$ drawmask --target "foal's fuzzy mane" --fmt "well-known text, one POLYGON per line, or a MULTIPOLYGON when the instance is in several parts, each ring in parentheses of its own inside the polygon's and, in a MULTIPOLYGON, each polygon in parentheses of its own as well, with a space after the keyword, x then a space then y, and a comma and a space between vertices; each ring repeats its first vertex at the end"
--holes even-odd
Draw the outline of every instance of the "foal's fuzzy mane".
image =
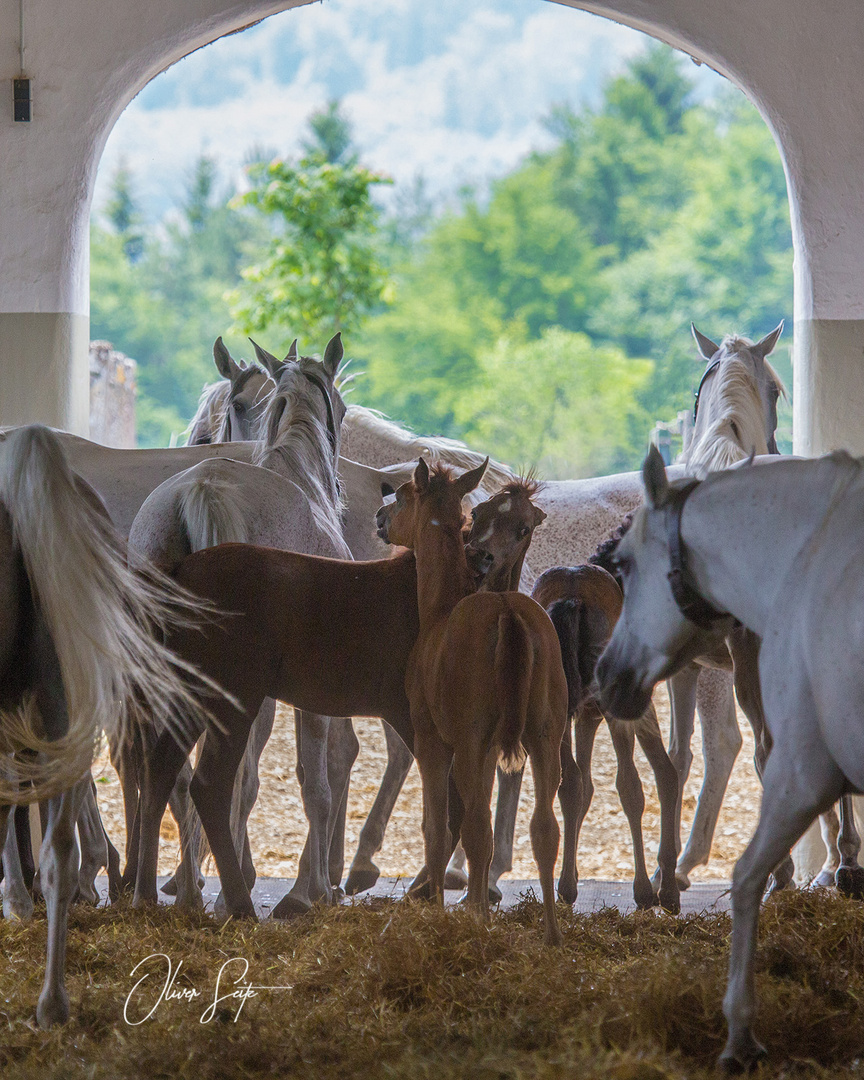
POLYGON ((517 477, 504 485, 494 495, 507 494, 517 497, 523 496, 530 501, 545 488, 545 484, 532 471, 525 475, 517 477))

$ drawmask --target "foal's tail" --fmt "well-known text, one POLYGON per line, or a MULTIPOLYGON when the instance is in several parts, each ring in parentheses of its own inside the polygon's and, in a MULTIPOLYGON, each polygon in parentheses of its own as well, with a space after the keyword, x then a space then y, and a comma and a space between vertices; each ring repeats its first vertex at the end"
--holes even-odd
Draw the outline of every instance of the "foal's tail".
MULTIPOLYGON (((181 738, 201 728, 208 714, 194 690, 216 689, 160 644, 166 627, 195 624, 209 608, 150 568, 127 566, 125 549, 94 492, 70 471, 57 436, 49 429, 36 425, 13 430, 0 444, 0 500, 11 521, 15 545, 21 556, 35 607, 47 631, 62 681, 63 703, 52 700, 52 705, 69 723, 46 723, 32 689, 16 705, 0 710, 0 802, 33 802, 66 790, 88 771, 103 732, 118 740, 126 738, 131 720, 143 714, 181 738), (22 780, 32 780, 32 786, 21 791, 22 780)), ((41 698, 52 692, 42 679, 41 698)))
POLYGON ((499 718, 496 733, 496 739, 500 752, 500 766, 507 772, 516 772, 523 766, 526 754, 521 740, 526 726, 531 679, 534 666, 534 652, 527 627, 518 613, 508 609, 499 616, 497 645, 494 660, 495 683, 499 718))
POLYGON ((546 609, 558 636, 568 691, 568 715, 572 717, 589 694, 597 662, 611 633, 604 615, 590 610, 582 599, 564 598, 555 601, 546 609))
POLYGON ((226 543, 247 543, 249 538, 246 521, 247 515, 241 494, 236 486, 214 476, 204 476, 193 479, 180 490, 180 511, 192 552, 226 543))

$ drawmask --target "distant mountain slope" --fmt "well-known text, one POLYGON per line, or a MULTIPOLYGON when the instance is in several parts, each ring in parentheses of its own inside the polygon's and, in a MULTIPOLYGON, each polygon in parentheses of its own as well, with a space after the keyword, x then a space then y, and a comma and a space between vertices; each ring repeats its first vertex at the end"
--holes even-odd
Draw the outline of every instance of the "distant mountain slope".
MULTIPOLYGON (((181 193, 192 163, 202 151, 216 156, 225 176, 236 176, 252 147, 289 155, 297 150, 309 113, 330 98, 342 98, 367 163, 405 181, 422 172, 434 193, 449 193, 462 183, 506 172, 530 149, 546 141, 539 119, 557 102, 593 102, 604 79, 645 42, 642 35, 616 24, 554 3, 520 0, 332 0, 278 14, 241 34, 228 36, 190 55, 153 80, 126 110, 108 141, 97 183, 96 206, 101 204, 110 175, 122 157, 130 167, 147 217, 158 220, 181 193)), ((718 78, 709 72, 706 87, 718 78)))

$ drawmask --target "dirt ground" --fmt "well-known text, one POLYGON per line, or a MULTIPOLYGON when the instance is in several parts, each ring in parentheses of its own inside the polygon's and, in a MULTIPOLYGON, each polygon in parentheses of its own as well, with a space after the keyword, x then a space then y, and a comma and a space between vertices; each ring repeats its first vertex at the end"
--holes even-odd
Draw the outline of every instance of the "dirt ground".
MULTIPOLYGON (((262 757, 260 796, 250 822, 250 839, 258 873, 263 876, 295 877, 305 833, 305 821, 294 771, 294 739, 291 709, 280 708, 273 735, 262 757)), ((582 833, 579 852, 579 877, 621 880, 633 874, 629 829, 615 790, 615 758, 605 726, 598 733, 594 759, 595 797, 582 833)), ((695 871, 692 880, 729 879, 735 862, 755 827, 761 791, 753 766, 753 742, 748 723, 739 715, 744 743, 732 776, 714 841, 710 864, 695 871)), ((376 862, 385 876, 412 876, 423 863, 420 780, 415 765, 400 796, 376 862)), ((346 850, 349 863, 366 815, 373 802, 387 757, 380 721, 357 718, 354 725, 362 748, 352 775, 347 825, 346 850)), ((119 782, 110 765, 103 761, 95 771, 101 809, 110 835, 121 850, 125 835, 119 782)), ((528 829, 534 787, 526 775, 517 823, 512 879, 536 879, 528 829)), ((649 869, 655 863, 659 833, 659 806, 650 769, 637 745, 637 764, 645 786, 646 810, 643 824, 649 869)), ((697 724, 693 767, 684 796, 685 837, 694 813, 702 776, 702 762, 697 724)), ((172 873, 178 857, 177 829, 168 814, 162 828, 160 873, 172 873)), ((655 699, 664 735, 668 735, 669 709, 665 688, 659 688, 655 699)))

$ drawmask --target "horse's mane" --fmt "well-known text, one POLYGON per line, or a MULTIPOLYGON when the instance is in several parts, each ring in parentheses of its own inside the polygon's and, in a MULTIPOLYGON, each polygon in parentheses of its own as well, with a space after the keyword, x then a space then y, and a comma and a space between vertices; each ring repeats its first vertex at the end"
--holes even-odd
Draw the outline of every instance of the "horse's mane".
POLYGON ((215 383, 204 386, 200 395, 196 412, 188 426, 188 445, 196 445, 210 443, 222 424, 231 390, 231 382, 227 379, 221 379, 215 383))
POLYGON ((622 538, 629 530, 632 525, 635 511, 630 511, 622 520, 611 536, 601 543, 592 555, 587 560, 589 564, 597 565, 611 574, 621 585, 621 579, 613 559, 614 554, 622 538))
MULTIPOLYGON (((405 461, 422 456, 464 469, 474 468, 484 460, 486 455, 471 450, 461 441, 439 436, 419 436, 389 419, 377 410, 353 404, 348 407, 343 426, 355 426, 373 435, 397 444, 399 448, 399 459, 405 461)), ((502 486, 514 480, 514 472, 508 466, 490 459, 483 481, 484 486, 488 491, 492 485, 502 486)))
MULTIPOLYGON (((731 354, 721 365, 712 384, 710 406, 707 401, 702 408, 710 408, 712 418, 705 428, 699 432, 698 421, 689 447, 683 457, 683 464, 688 473, 701 479, 711 472, 723 470, 746 457, 755 449, 756 453, 767 453, 767 437, 765 432, 762 402, 750 368, 736 354, 752 347, 753 342, 738 335, 729 335, 723 339, 721 347, 731 354)), ((781 379, 766 359, 765 364, 768 373, 781 395, 786 393, 781 379)))
POLYGON ((224 378, 212 384, 205 385, 200 396, 196 412, 186 429, 189 433, 187 445, 207 444, 216 441, 222 441, 219 437, 230 398, 233 393, 239 394, 253 375, 269 377, 267 372, 255 362, 240 362, 244 364, 241 375, 233 382, 224 378))

